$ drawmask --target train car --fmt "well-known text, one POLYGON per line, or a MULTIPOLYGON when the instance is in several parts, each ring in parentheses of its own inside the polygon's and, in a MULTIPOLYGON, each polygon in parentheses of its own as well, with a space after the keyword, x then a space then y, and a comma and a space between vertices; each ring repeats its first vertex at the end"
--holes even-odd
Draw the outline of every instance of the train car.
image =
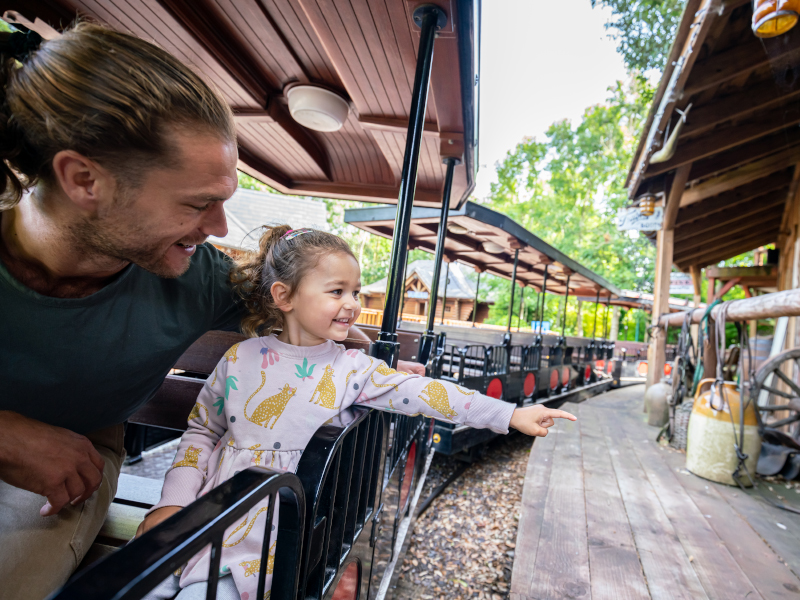
MULTIPOLYGON (((614 343, 606 340, 606 318, 600 338, 569 338, 565 336, 566 306, 560 334, 511 332, 512 310, 517 285, 522 295, 528 287, 538 294, 536 319, 541 323, 548 294, 590 296, 598 307, 602 299, 607 316, 609 302, 622 294, 615 286, 545 242, 506 216, 469 200, 460 209, 448 211, 417 207, 412 210, 409 231, 409 245, 435 254, 434 269, 429 295, 427 325, 400 321, 401 328, 420 331, 419 360, 428 364, 429 374, 522 406, 538 403, 558 406, 567 401, 578 401, 608 388, 612 381, 614 343), (472 327, 434 325, 442 263, 446 256, 447 262, 456 261, 474 267, 478 274, 477 287, 482 273, 490 273, 511 280, 512 292, 506 332, 473 327, 478 307, 477 292, 474 299, 472 327)), ((433 449, 441 453, 474 455, 478 447, 495 436, 492 432, 437 422, 434 429, 433 449)), ((344 221, 372 234, 392 239, 395 234, 396 207, 347 209, 344 221)))

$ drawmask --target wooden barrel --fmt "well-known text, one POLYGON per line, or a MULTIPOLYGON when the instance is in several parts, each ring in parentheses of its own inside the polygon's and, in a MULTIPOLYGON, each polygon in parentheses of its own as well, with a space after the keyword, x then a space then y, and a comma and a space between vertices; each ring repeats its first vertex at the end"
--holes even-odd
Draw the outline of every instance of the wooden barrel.
MULTIPOLYGON (((704 379, 698 389, 698 393, 695 398, 687 432, 686 467, 689 471, 703 478, 730 485, 737 485, 732 475, 738 464, 735 448, 734 425, 738 436, 740 429, 740 396, 733 381, 723 383, 724 393, 711 389, 701 393, 706 383, 713 383, 714 379, 704 379)), ((745 464, 750 474, 754 476, 761 447, 761 442, 758 431, 756 414, 752 402, 745 409, 743 450, 748 456, 745 464)), ((749 480, 742 469, 740 476, 742 484, 750 486, 749 480)))

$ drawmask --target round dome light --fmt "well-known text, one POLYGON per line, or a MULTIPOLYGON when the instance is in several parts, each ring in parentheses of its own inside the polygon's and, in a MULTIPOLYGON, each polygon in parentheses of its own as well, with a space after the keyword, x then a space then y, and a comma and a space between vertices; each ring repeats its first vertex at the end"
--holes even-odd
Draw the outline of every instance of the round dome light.
POLYGON ((503 247, 493 242, 487 241, 483 243, 483 248, 485 252, 492 254, 498 254, 504 251, 503 247))
POLYGON ((469 230, 464 226, 457 223, 450 223, 447 228, 451 233, 456 234, 466 234, 469 230))
POLYGON ((335 93, 320 87, 306 85, 294 86, 286 93, 290 112, 295 121, 305 127, 316 131, 331 132, 341 129, 347 119, 349 112, 349 104, 345 99, 335 93))

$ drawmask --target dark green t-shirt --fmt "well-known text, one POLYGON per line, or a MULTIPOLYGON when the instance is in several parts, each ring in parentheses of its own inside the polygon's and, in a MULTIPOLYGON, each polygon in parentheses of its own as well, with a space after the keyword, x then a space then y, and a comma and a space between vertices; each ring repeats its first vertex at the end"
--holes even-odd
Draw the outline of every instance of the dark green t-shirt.
POLYGON ((242 314, 228 283, 230 259, 209 244, 198 246, 187 273, 175 279, 163 279, 131 264, 110 284, 93 295, 79 299, 62 299, 43 296, 24 286, 11 275, 0 260, 0 410, 11 410, 31 418, 84 433, 123 422, 154 394, 180 355, 205 332, 214 329, 236 330, 242 314))

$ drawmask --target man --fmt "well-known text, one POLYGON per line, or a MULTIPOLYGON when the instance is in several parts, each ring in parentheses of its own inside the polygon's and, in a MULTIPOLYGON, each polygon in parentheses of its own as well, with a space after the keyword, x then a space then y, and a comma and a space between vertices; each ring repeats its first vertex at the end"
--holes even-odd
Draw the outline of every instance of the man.
POLYGON ((162 50, 140 39, 90 24, 82 24, 35 50, 6 36, 0 40, 0 95, 7 112, 0 116, 0 153, 3 184, 0 196, 0 381, 0 599, 40 600, 65 582, 91 546, 114 496, 123 456, 122 423, 155 392, 169 369, 190 344, 209 329, 236 329, 240 311, 228 285, 229 260, 204 241, 211 235, 222 237, 227 233, 223 204, 237 188, 237 148, 233 119, 227 104, 188 68, 162 50))

